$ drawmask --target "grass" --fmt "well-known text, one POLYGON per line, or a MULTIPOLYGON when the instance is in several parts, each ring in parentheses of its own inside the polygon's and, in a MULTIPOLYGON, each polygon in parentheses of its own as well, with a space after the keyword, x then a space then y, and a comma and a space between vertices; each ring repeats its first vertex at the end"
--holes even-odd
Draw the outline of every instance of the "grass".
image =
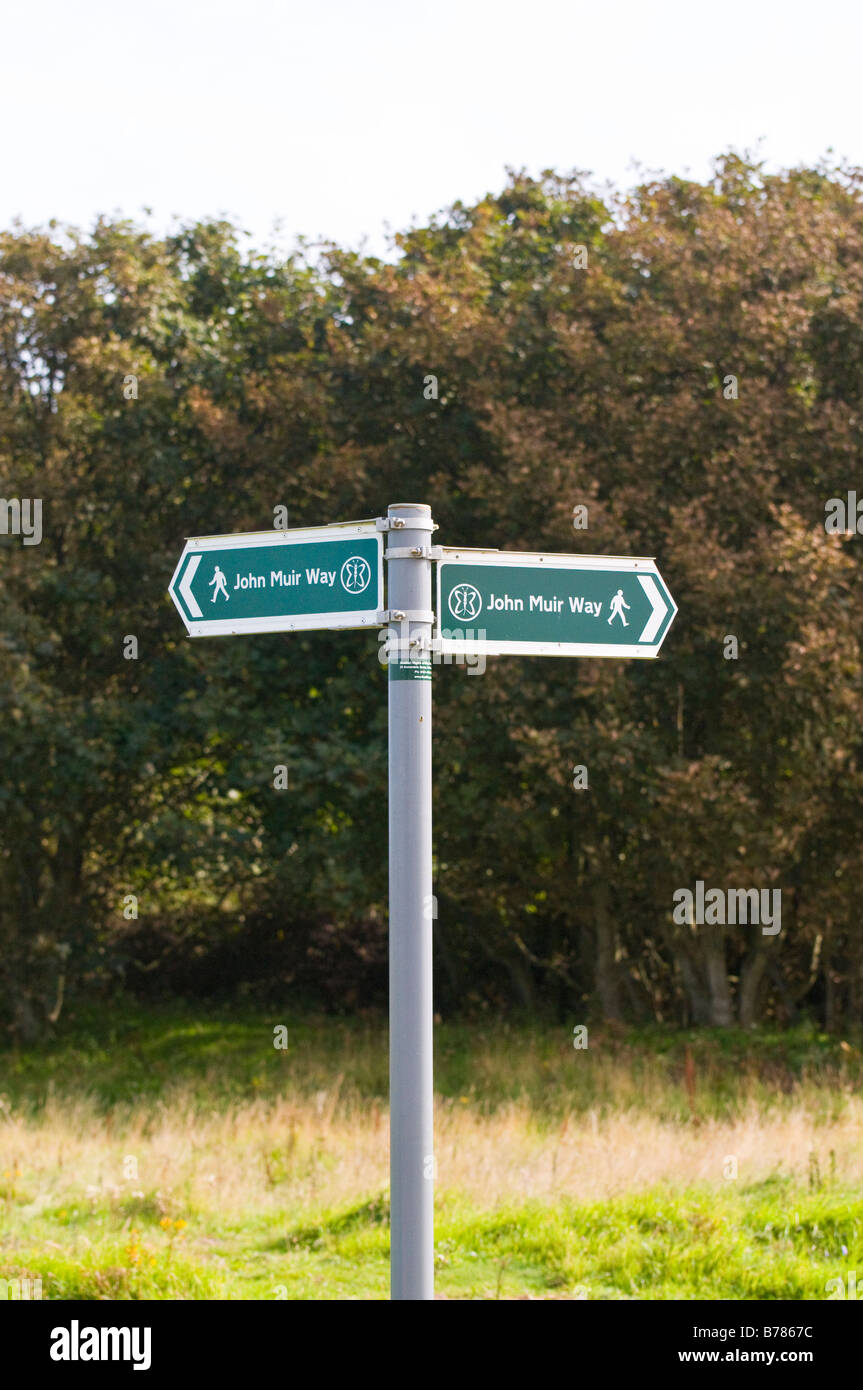
MULTIPOLYGON (((440 1024, 436 1030, 436 1280, 438 1297, 488 1299, 824 1299, 828 1282, 863 1266, 863 1056, 857 1041, 812 1032, 737 1034, 591 1030, 588 1050, 574 1050, 570 1027, 440 1024)), ((388 1289, 388 1160, 386 1028, 380 1019, 287 1018, 129 1006, 67 1019, 62 1037, 0 1058, 0 1278, 41 1278, 43 1297, 65 1299, 385 1299, 388 1289), (287 1022, 288 1050, 273 1048, 273 1029, 287 1022)))

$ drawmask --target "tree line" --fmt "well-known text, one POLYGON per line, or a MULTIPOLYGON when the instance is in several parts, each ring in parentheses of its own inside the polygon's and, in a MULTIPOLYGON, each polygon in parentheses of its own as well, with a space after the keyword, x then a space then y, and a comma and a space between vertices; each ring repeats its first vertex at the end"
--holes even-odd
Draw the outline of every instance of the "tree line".
POLYGON ((128 221, 100 219, 91 230, 14 227, 0 236, 0 565, 4 617, 0 653, 0 1013, 15 1038, 58 1026, 68 999, 112 990, 316 1001, 338 1010, 380 1006, 386 998, 386 678, 375 632, 188 640, 165 592, 186 536, 266 529, 284 508, 293 527, 379 515, 392 500, 428 501, 445 544, 657 557, 680 612, 657 662, 491 658, 482 676, 457 665, 435 669, 435 937, 438 1008, 454 1011, 520 1009, 569 1017, 731 1026, 813 1017, 830 1030, 863 1020, 863 935, 858 928, 861 713, 860 537, 852 498, 844 527, 824 523, 859 480, 863 418, 863 173, 825 164, 771 174, 753 160, 727 155, 705 184, 667 176, 601 199, 583 175, 510 173, 503 190, 396 235, 388 260, 332 245, 262 253, 226 221, 196 222, 159 237, 128 221), (707 887, 781 891, 781 930, 675 920, 674 893, 707 887), (11 502, 41 501, 41 540, 25 545, 11 502))

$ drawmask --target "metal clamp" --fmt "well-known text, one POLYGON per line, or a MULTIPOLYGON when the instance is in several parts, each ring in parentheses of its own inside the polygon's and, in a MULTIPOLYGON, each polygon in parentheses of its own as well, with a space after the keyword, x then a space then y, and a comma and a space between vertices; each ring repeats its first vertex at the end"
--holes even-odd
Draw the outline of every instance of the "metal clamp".
POLYGON ((397 547, 389 546, 384 553, 385 559, 405 559, 409 558, 435 560, 440 560, 442 556, 442 548, 437 545, 424 545, 411 547, 397 547))
POLYGON ((375 621, 380 624, 387 624, 391 622, 400 622, 405 621, 423 623, 435 623, 436 616, 433 610, 409 610, 388 609, 377 611, 375 621))
POLYGON ((438 524, 426 517, 408 518, 395 516, 397 517, 379 517, 375 519, 376 529, 382 532, 387 532, 408 529, 412 530, 432 532, 438 529, 438 524))

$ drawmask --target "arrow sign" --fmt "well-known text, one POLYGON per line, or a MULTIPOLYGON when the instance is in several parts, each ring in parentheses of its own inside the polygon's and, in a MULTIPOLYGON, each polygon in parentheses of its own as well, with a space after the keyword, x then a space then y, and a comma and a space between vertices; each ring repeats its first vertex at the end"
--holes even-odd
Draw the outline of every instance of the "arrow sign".
POLYGON ((392 503, 385 518, 303 530, 194 538, 187 541, 168 590, 191 636, 323 628, 382 627, 387 620, 406 623, 420 678, 400 678, 409 662, 390 667, 388 689, 390 952, 391 1297, 400 1300, 428 1300, 434 1297, 432 930, 426 907, 432 896, 432 703, 428 643, 441 656, 472 653, 655 658, 678 610, 652 559, 470 550, 428 545, 435 526, 427 503, 392 503), (383 602, 383 531, 403 539, 387 547, 390 610, 383 602), (430 612, 433 560, 437 563, 437 618, 430 612))
POLYGON ((438 568, 438 624, 433 648, 443 654, 506 654, 656 658, 677 610, 652 558, 609 557, 469 550, 441 547, 438 568))
POLYGON ((381 625, 377 614, 383 607, 383 537, 373 521, 323 527, 188 539, 168 589, 190 636, 225 635, 311 629, 339 629, 381 625))

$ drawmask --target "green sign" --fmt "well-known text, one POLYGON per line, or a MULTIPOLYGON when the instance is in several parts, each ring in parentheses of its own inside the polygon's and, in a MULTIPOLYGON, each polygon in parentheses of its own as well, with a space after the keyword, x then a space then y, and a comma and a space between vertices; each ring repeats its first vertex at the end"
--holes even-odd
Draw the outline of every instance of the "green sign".
POLYGON ((239 633, 380 626, 379 612, 383 607, 383 538, 374 521, 337 526, 189 539, 186 544, 168 590, 191 636, 230 635, 239 633))
POLYGON ((652 559, 459 550, 442 546, 438 572, 437 628, 434 647, 444 654, 471 653, 652 658, 657 655, 677 609, 652 559))

